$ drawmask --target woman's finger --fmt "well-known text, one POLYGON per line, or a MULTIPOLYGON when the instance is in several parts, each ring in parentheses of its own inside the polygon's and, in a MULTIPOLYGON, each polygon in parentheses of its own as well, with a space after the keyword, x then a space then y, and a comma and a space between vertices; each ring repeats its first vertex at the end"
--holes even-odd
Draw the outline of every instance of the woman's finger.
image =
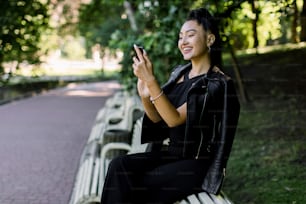
POLYGON ((135 44, 134 45, 134 49, 136 53, 137 57, 140 62, 144 60, 143 58, 143 54, 139 47, 135 44))

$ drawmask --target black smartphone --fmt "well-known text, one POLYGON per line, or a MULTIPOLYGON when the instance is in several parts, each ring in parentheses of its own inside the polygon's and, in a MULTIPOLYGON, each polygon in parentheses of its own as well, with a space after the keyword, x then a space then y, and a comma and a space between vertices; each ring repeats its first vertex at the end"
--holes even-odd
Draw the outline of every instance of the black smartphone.
MULTIPOLYGON (((144 48, 140 46, 137 46, 143 55, 144 51, 144 48)), ((138 59, 136 51, 134 49, 134 53, 137 59, 138 59)))

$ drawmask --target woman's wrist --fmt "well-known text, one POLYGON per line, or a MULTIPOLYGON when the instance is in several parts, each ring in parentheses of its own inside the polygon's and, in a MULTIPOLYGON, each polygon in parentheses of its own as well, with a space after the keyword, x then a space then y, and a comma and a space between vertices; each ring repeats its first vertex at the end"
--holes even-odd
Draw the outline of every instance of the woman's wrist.
POLYGON ((156 100, 158 100, 163 94, 163 90, 161 90, 161 91, 158 95, 154 97, 150 96, 150 98, 149 98, 152 104, 154 104, 156 100))
POLYGON ((144 94, 140 95, 141 98, 147 100, 151 99, 150 98, 150 95, 148 94, 144 94))
POLYGON ((146 85, 148 88, 151 87, 158 84, 157 83, 157 82, 154 76, 149 79, 145 81, 146 85))

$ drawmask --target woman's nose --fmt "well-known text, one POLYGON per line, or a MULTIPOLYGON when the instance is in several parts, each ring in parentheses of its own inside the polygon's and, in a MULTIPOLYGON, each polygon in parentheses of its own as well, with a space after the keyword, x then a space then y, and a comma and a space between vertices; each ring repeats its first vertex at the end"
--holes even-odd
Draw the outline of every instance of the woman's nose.
POLYGON ((184 36, 183 38, 182 36, 182 44, 187 44, 188 43, 187 39, 188 38, 184 36))

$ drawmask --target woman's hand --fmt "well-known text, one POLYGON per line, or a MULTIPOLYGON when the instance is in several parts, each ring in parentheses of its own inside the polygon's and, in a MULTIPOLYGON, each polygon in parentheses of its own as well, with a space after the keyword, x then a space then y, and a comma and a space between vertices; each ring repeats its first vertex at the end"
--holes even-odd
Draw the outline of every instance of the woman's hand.
POLYGON ((147 87, 145 82, 138 78, 137 85, 137 89, 140 97, 145 98, 149 98, 150 96, 148 87, 147 87))
POLYGON ((137 88, 140 95, 142 99, 142 103, 146 113, 150 120, 154 122, 158 122, 164 120, 169 127, 174 127, 183 124, 186 120, 187 111, 187 107, 186 103, 177 108, 173 106, 167 97, 163 93, 163 91, 155 79, 153 72, 153 68, 152 64, 147 55, 145 51, 144 51, 143 55, 139 48, 135 44, 134 47, 137 57, 135 56, 133 59, 133 68, 134 74, 138 77, 137 88), (150 101, 150 96, 153 98, 150 101))
POLYGON ((153 67, 151 62, 147 55, 146 51, 144 50, 142 55, 142 53, 139 48, 135 45, 134 44, 134 48, 136 52, 137 56, 133 57, 133 69, 134 75, 138 77, 141 81, 141 83, 146 83, 155 80, 155 77, 153 73, 153 67))

